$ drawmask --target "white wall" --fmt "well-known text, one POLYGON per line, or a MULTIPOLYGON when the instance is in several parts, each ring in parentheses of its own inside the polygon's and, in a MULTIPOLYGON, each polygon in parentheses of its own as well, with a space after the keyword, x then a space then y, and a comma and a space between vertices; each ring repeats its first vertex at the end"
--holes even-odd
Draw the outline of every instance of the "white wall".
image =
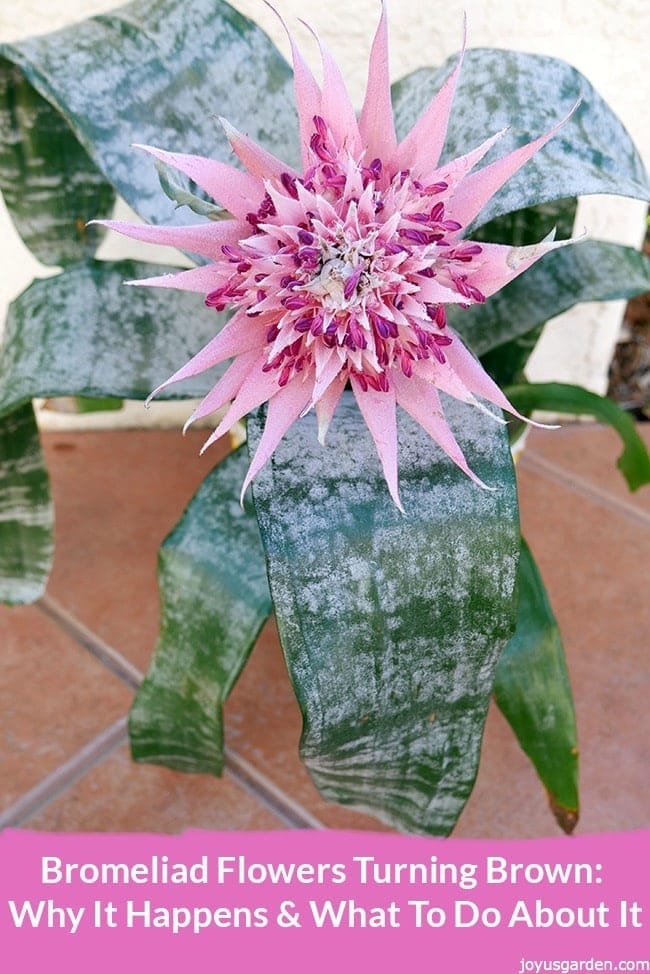
MULTIPOLYGON (((389 2, 391 33, 391 73, 394 79, 424 64, 438 64, 459 48, 463 11, 468 12, 469 46, 494 46, 525 50, 564 58, 581 70, 622 118, 645 158, 650 158, 650 132, 647 125, 647 90, 642 67, 647 52, 648 0, 494 0, 411 0, 407 3, 389 2)), ((622 314, 620 303, 605 305, 583 305, 550 323, 530 366, 530 377, 537 380, 553 378, 581 383, 601 393, 606 388, 606 372, 622 314)), ((309 2, 302 0, 277 0, 277 6, 287 21, 296 26, 299 16, 308 19, 330 46, 344 70, 354 101, 360 103, 365 82, 368 51, 379 11, 379 0, 309 2)), ((4 3, 0 8, 0 40, 7 41, 52 29, 117 6, 110 0, 66 0, 65 6, 48 0, 25 0, 21 3, 4 3)), ((643 235, 645 207, 636 201, 593 197, 581 204, 580 221, 592 235, 638 246, 643 235)), ((5 305, 35 277, 44 273, 24 248, 2 208, 0 215, 0 313, 3 318, 5 305)), ((233 6, 258 21, 288 57, 288 44, 274 14, 261 0, 234 0, 233 6)), ((316 55, 303 30, 306 54, 316 67, 316 55)), ((113 423, 118 414, 108 414, 107 419, 113 423)))

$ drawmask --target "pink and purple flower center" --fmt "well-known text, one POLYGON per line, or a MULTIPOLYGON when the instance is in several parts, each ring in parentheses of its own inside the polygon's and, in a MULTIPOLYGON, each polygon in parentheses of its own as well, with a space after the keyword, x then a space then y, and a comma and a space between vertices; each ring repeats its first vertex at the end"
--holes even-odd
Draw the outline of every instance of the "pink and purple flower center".
POLYGON ((284 171, 279 180, 267 181, 265 195, 257 211, 246 216, 253 233, 235 245, 223 246, 222 284, 207 295, 206 304, 217 309, 238 308, 267 324, 265 372, 275 371, 281 388, 304 370, 336 370, 342 379, 353 377, 362 390, 389 391, 388 371, 397 367, 409 378, 416 362, 429 359, 445 364, 445 349, 451 342, 441 293, 464 305, 485 301, 483 293, 471 283, 470 267, 482 253, 481 245, 460 239, 462 225, 445 214, 450 187, 444 180, 425 186, 406 170, 390 174, 380 159, 358 161, 344 148, 336 148, 324 119, 315 115, 310 150, 312 163, 300 179, 284 171))

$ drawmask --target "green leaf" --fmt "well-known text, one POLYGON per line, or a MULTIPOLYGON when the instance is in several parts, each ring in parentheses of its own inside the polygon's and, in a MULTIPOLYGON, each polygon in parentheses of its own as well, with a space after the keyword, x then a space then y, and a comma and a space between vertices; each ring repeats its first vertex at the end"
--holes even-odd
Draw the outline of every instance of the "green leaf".
POLYGON ((481 363, 488 373, 500 387, 525 381, 525 368, 528 361, 542 335, 544 325, 541 324, 481 357, 481 363))
POLYGON ((175 203, 177 207, 187 206, 195 213, 213 220, 229 218, 229 212, 206 198, 189 188, 191 181, 187 180, 160 160, 155 158, 153 161, 157 171, 161 187, 166 196, 175 203))
MULTIPOLYGON (((505 214, 490 221, 471 235, 476 240, 518 246, 534 245, 554 230, 560 239, 570 238, 573 232, 577 206, 575 197, 550 202, 505 214)), ((521 316, 522 306, 516 297, 512 304, 501 309, 506 323, 513 328, 525 328, 525 332, 500 345, 494 352, 483 357, 482 364, 500 386, 513 383, 523 378, 523 369, 541 335, 543 324, 530 326, 530 318, 521 316)), ((450 307, 451 320, 461 332, 469 331, 469 344, 474 339, 479 343, 492 333, 499 331, 504 324, 503 318, 494 315, 489 321, 484 320, 480 312, 478 316, 463 317, 461 309, 450 307)), ((536 312, 540 305, 533 300, 533 306, 536 312)), ((528 306, 524 314, 531 314, 528 306)))
POLYGON ((209 474, 180 521, 160 550, 159 577, 162 605, 161 633, 151 668, 136 696, 129 722, 133 759, 188 771, 220 774, 224 766, 222 707, 272 609, 259 533, 254 515, 240 506, 239 495, 248 464, 245 450, 230 455, 209 474))
POLYGON ((650 290, 650 260, 635 249, 603 241, 586 241, 550 253, 482 305, 476 305, 465 311, 449 308, 449 321, 480 357, 495 348, 495 359, 499 352, 499 347, 517 337, 525 335, 538 326, 578 303, 588 301, 603 301, 627 298, 650 290))
MULTIPOLYGON (((490 200, 478 218, 477 226, 499 215, 551 200, 595 193, 612 194, 648 199, 650 187, 642 161, 622 123, 583 75, 567 63, 552 57, 497 49, 473 49, 467 51, 454 101, 444 156, 447 160, 462 154, 508 125, 508 131, 485 159, 482 166, 548 131, 566 116, 580 97, 581 105, 555 137, 490 200)), ((454 56, 438 70, 423 67, 393 85, 393 97, 398 134, 404 136, 449 74, 456 60, 454 56)))
POLYGON ((522 539, 519 566, 519 601, 515 634, 506 647, 498 662, 494 689, 497 704, 510 724, 523 750, 529 757, 547 791, 551 807, 558 822, 565 832, 572 832, 579 818, 577 733, 573 700, 560 632, 550 606, 544 586, 528 546, 522 539))
POLYGON ((76 402, 78 413, 87 413, 109 411, 119 411, 123 406, 123 400, 106 397, 79 397, 76 402))
POLYGON ((524 415, 530 416, 534 410, 591 415, 600 421, 609 424, 619 435, 625 447, 616 463, 632 492, 650 482, 650 456, 644 442, 637 432, 633 420, 614 402, 578 386, 559 383, 540 383, 536 384, 525 384, 509 387, 504 390, 513 405, 524 415))
POLYGON ((472 235, 473 239, 482 242, 500 243, 512 246, 523 246, 536 244, 554 230, 558 239, 567 239, 573 234, 577 207, 577 199, 574 197, 566 199, 559 199, 507 213, 493 219, 476 230, 472 235))
POLYGON ((87 226, 88 220, 109 216, 116 193, 96 168, 86 151, 73 136, 65 119, 23 76, 18 67, 2 56, 8 52, 0 44, 0 188, 14 224, 29 250, 45 264, 64 264, 93 255, 104 233, 98 226, 87 226))
MULTIPOLYGON (((175 269, 129 261, 111 263, 91 260, 74 265, 57 276, 35 281, 10 305, 0 357, 0 416, 37 396, 50 397, 65 395, 142 399, 204 345, 225 324, 226 316, 204 307, 194 294, 167 289, 124 287, 124 281, 175 269)), ((163 392, 160 398, 185 398, 204 394, 212 385, 210 377, 205 375, 163 392)))
POLYGON ((0 420, 0 601, 16 604, 32 602, 42 594, 50 570, 53 554, 53 515, 49 492, 48 478, 41 451, 37 427, 31 405, 27 405, 0 420))
MULTIPOLYGON (((499 652, 514 629, 514 588, 519 542, 515 481, 504 429, 478 411, 450 400, 444 405, 476 472, 497 491, 482 491, 454 467, 417 424, 400 414, 400 483, 405 515, 391 502, 370 436, 350 394, 345 394, 336 412, 327 447, 319 446, 312 414, 292 426, 252 488, 268 565, 269 579, 285 657, 304 720, 300 754, 325 798, 364 809, 405 831, 444 835, 451 830, 474 784, 485 717, 499 652)), ((254 451, 261 437, 260 416, 249 419, 249 447, 254 451)))
MULTIPOLYGON (((40 595, 47 577, 51 555, 51 515, 47 478, 38 447, 38 439, 31 415, 31 398, 64 396, 109 397, 118 407, 122 398, 141 399, 203 345, 222 327, 226 317, 202 306, 193 295, 169 290, 123 287, 124 280, 172 270, 129 261, 112 264, 90 260, 67 269, 56 277, 36 281, 10 305, 0 357, 0 418, 6 464, 0 487, 12 512, 0 526, 1 574, 0 601, 31 601, 40 595)), ((162 398, 202 395, 211 386, 209 375, 185 383, 181 392, 164 392, 162 398)))
POLYGON ((129 5, 56 32, 0 48, 0 131, 6 134, 0 150, 0 185, 20 232, 30 249, 44 262, 60 263, 85 256, 85 220, 103 215, 112 196, 108 183, 146 220, 156 223, 189 222, 187 211, 175 211, 161 192, 152 159, 131 147, 133 143, 155 144, 171 150, 208 155, 231 163, 233 154, 216 117, 220 115, 290 163, 299 157, 290 68, 264 32, 222 0, 139 0, 129 5))

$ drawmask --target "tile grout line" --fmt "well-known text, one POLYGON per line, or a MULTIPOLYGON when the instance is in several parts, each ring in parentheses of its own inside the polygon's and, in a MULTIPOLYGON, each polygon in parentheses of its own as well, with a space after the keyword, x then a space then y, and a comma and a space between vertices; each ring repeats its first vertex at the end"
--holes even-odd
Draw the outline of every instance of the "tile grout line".
POLYGON ((36 606, 62 629, 70 637, 88 651, 106 668, 132 689, 137 690, 143 679, 143 674, 129 661, 120 653, 104 641, 70 613, 55 599, 45 593, 37 602, 36 606))
MULTIPOLYGON (((225 749, 225 770, 240 787, 255 798, 291 829, 324 829, 324 823, 288 795, 267 776, 235 751, 225 749)), ((56 624, 131 689, 137 690, 145 678, 140 670, 87 627, 55 599, 45 593, 35 605, 56 624)), ((28 803, 30 817, 58 796, 109 753, 93 758, 93 743, 102 741, 109 728, 67 762, 61 766, 7 810, 5 815, 17 810, 21 815, 21 822, 25 821, 25 813, 21 812, 23 802, 28 803), (74 777, 67 781, 68 765, 81 768, 74 777), (59 776, 62 776, 63 784, 59 784, 59 776)), ((126 743, 128 739, 127 717, 117 723, 124 723, 124 738, 118 743, 126 743)), ((5 819, 0 812, 0 828, 5 819)))
POLYGON ((320 820, 301 805, 292 799, 281 789, 241 755, 225 747, 225 768, 239 785, 255 797, 260 798, 260 789, 264 792, 264 804, 280 818, 291 828, 300 829, 306 828, 322 830, 326 827, 320 820))
POLYGON ((128 739, 127 718, 122 717, 79 750, 67 761, 44 778, 35 786, 25 793, 6 809, 0 813, 0 829, 21 826, 64 792, 128 739))
POLYGON ((650 514, 593 485, 588 481, 576 474, 567 472, 563 468, 530 450, 526 450, 519 461, 522 469, 528 470, 532 473, 540 473, 558 482, 563 486, 573 490, 598 503, 612 511, 645 526, 650 528, 650 514))

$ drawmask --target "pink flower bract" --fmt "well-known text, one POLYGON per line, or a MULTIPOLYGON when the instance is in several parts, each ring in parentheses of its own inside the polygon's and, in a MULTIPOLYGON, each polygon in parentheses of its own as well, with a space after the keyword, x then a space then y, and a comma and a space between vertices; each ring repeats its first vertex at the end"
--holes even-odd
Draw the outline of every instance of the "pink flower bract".
POLYGON ((130 236, 195 252, 211 260, 204 266, 136 283, 203 292, 207 306, 235 312, 223 330, 160 387, 191 377, 229 358, 234 360, 191 417, 190 422, 231 403, 205 446, 224 434, 251 410, 268 400, 267 422, 241 492, 266 462, 292 423, 313 406, 322 440, 348 381, 375 443, 391 495, 398 505, 396 405, 408 411, 464 472, 478 483, 442 413, 439 391, 486 409, 476 397, 514 413, 513 407, 447 324, 446 304, 480 304, 558 244, 548 240, 530 248, 471 242, 463 233, 489 199, 560 127, 486 166, 475 168, 502 132, 452 162, 439 163, 462 59, 410 132, 397 143, 389 89, 387 23, 384 9, 372 48, 365 99, 358 120, 337 65, 322 44, 323 86, 319 86, 292 40, 302 160, 301 171, 294 170, 224 122, 226 134, 245 171, 209 159, 143 147, 155 157, 185 173, 229 212, 230 218, 187 227, 134 226, 112 221, 108 225, 130 236))

